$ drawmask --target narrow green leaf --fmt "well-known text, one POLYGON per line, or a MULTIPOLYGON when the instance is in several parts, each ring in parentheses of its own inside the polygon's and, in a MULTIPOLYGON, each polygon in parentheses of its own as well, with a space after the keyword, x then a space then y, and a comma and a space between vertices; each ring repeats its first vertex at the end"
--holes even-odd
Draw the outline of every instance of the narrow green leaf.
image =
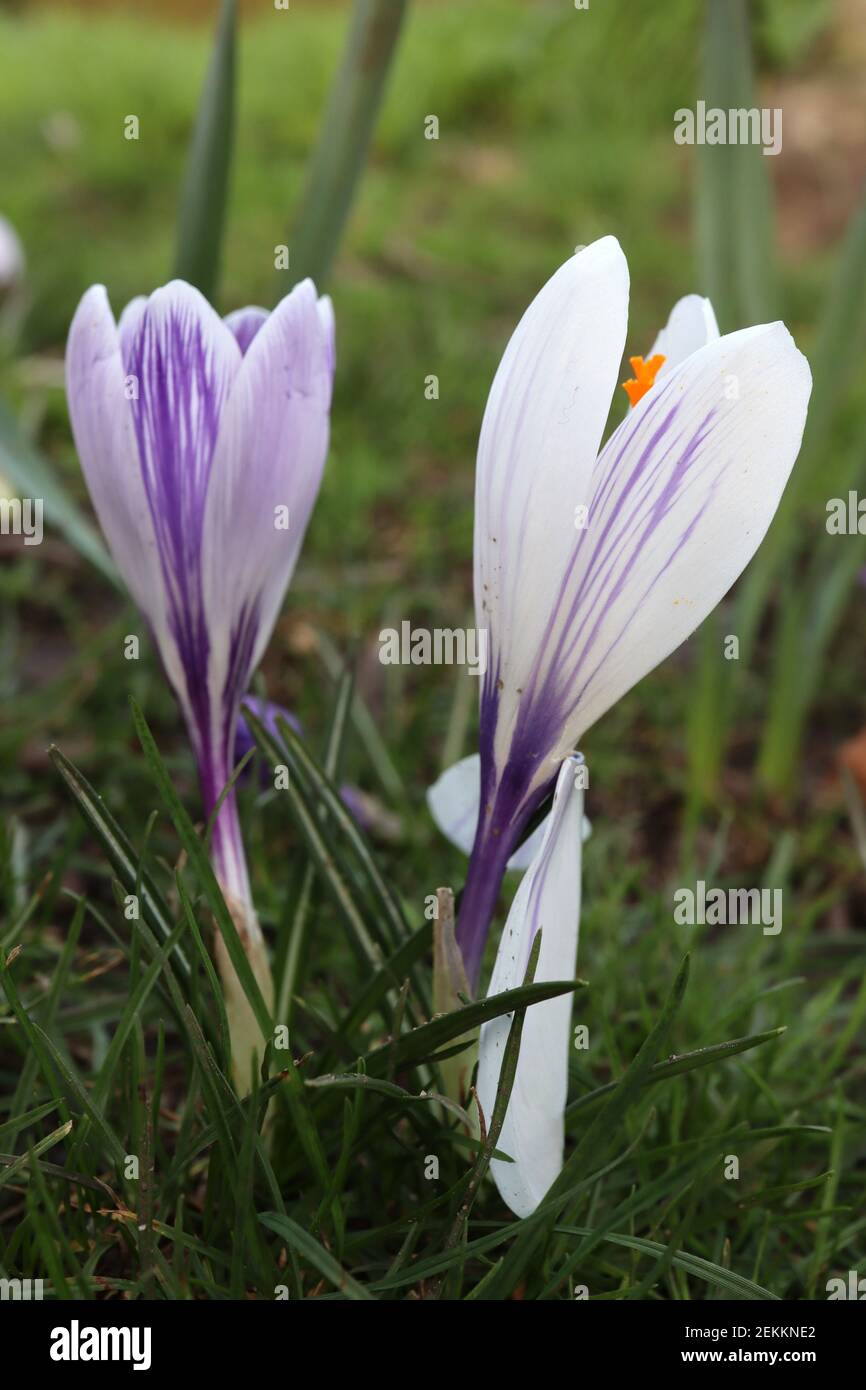
MULTIPOLYGON (((710 1261, 680 1250, 672 1255, 672 1262, 687 1273, 717 1287, 725 1292, 729 1298, 753 1301, 778 1301, 778 1296, 749 1279, 710 1261)), ((624 1234, 608 1232, 601 1239, 648 1255, 663 1256, 667 1247, 655 1241, 624 1234)), ((555 1229, 561 1234, 583 1236, 594 1235, 591 1227, 559 1226, 555 1229)))
POLYGON ((354 196, 383 97, 387 77, 406 9, 406 0, 355 0, 349 37, 340 70, 335 76, 291 243, 290 258, 293 280, 311 276, 320 288, 326 281, 354 196))
MULTIPOLYGON (((783 1026, 747 1037, 728 1041, 704 1047, 654 1065, 645 1080, 645 1085, 651 1085, 689 1072, 725 1059, 778 1038, 787 1030, 783 1026)), ((618 1082, 611 1082, 579 1097, 568 1105, 566 1114, 571 1115, 597 1102, 616 1089, 618 1082)))
POLYGON ((365 1301, 376 1301, 371 1293, 344 1270, 334 1258, 307 1232, 288 1216, 270 1212, 259 1215, 262 1224, 286 1241, 322 1275, 350 1300, 365 1301))
POLYGON ((233 131, 236 8, 235 0, 222 0, 214 47, 200 102, 186 167, 179 217, 175 269, 176 275, 194 285, 208 298, 213 300, 217 284, 228 191, 233 131))
POLYGON ((365 1058, 365 1064, 371 1075, 384 1075, 395 1060, 398 1067, 413 1066, 428 1060, 446 1043, 476 1029, 489 1020, 578 989, 584 983, 579 980, 566 981, 545 981, 521 986, 472 1003, 435 1019, 408 1032, 375 1050, 365 1058))
POLYGON ((27 1152, 0 1169, 0 1187, 11 1181, 20 1179, 34 1160, 53 1146, 61 1142, 68 1136, 72 1129, 73 1121, 69 1120, 45 1137, 34 1144, 27 1152))
MULTIPOLYGON (((138 896, 142 915, 160 939, 166 942, 172 934, 173 922, 163 898, 150 872, 142 869, 140 861, 126 835, 108 810, 102 798, 69 759, 55 746, 50 746, 49 756, 85 822, 97 838, 127 892, 138 896)), ((180 946, 176 944, 173 958, 184 977, 190 977, 190 963, 180 946)))
POLYGON ((153 777, 205 895, 247 999, 265 1038, 271 1036, 272 1026, 269 1013, 202 843, 173 786, 141 709, 133 698, 131 705, 138 736, 153 777))
MULTIPOLYGON (((757 143, 699 144, 698 149, 698 240, 704 292, 711 296, 724 331, 771 319, 775 297, 771 191, 769 180, 769 161, 757 143)), ((753 74, 748 0, 705 0, 706 21, 701 96, 707 109, 750 110, 759 108, 753 74)))

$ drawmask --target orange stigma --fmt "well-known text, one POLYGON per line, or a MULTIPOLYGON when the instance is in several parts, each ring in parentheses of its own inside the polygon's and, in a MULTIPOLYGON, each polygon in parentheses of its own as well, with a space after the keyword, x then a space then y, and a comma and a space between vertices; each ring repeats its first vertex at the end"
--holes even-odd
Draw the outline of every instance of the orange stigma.
POLYGON ((629 361, 635 377, 621 384, 628 395, 632 408, 647 393, 654 384, 656 376, 667 358, 661 354, 656 354, 646 361, 640 356, 631 357, 629 361))

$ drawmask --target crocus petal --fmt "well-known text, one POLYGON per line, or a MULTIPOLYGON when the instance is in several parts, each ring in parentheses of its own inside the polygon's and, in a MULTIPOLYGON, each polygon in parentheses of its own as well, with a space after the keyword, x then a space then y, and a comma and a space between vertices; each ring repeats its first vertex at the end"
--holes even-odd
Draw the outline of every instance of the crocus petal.
MULTIPOLYGON (((448 768, 427 790, 426 797, 431 816, 442 834, 465 855, 469 856, 474 842, 480 806, 480 790, 481 780, 480 755, 474 753, 448 768)), ((507 862, 506 869, 525 872, 541 848, 549 818, 547 816, 531 833, 507 862)), ((584 818, 582 835, 585 841, 591 833, 590 821, 584 818)))
POLYGON ((73 434, 88 488, 101 526, 114 559, 139 609, 149 618, 157 641, 169 642, 165 599, 156 539, 142 476, 132 414, 125 393, 125 373, 119 334, 110 309, 105 287, 97 285, 85 292, 71 323, 66 354, 67 395, 73 434))
POLYGON ((262 699, 253 695, 246 695, 243 699, 240 713, 237 719, 235 728, 234 759, 236 765, 251 751, 256 748, 256 743, 248 724, 244 716, 244 710, 249 709, 253 715, 275 739, 281 738, 277 720, 281 719, 299 734, 303 734, 300 722, 292 712, 279 704, 262 699))
POLYGON ((117 327, 120 340, 121 352, 124 364, 128 363, 130 356, 132 344, 148 302, 147 297, 142 295, 134 298, 128 302, 121 313, 117 327))
MULTIPOLYGON (((565 759, 558 776, 552 809, 540 850, 518 888, 498 950, 487 997, 522 985, 535 934, 542 930, 541 948, 535 974, 535 981, 566 980, 574 977, 580 913, 581 863, 582 779, 576 775, 582 761, 578 754, 565 759)), ((518 1064, 504 1124, 497 1144, 514 1162, 492 1160, 491 1174, 505 1203, 519 1217, 529 1216, 541 1201, 562 1167, 572 995, 566 994, 530 1007, 525 1014, 518 1064)), ((481 1029, 477 1088, 479 1100, 488 1125, 492 1114, 512 1015, 488 1021, 481 1029)))
POLYGON ((524 695, 521 735, 538 743, 544 729, 559 729, 551 754, 554 764, 612 704, 689 636, 726 593, 751 558, 766 533, 799 450, 811 386, 810 368, 782 323, 731 333, 693 354, 631 410, 596 462, 588 529, 581 534, 545 632, 535 672, 524 695))
POLYGON ((336 361, 335 328, 335 319, 332 301, 329 296, 325 295, 318 298, 317 309, 323 330, 327 362, 332 375, 335 369, 336 361))
POLYGON ((715 314, 709 299, 693 294, 681 299, 674 305, 666 325, 660 332, 646 356, 647 360, 658 354, 664 355, 665 360, 656 377, 656 382, 708 343, 717 340, 720 336, 715 314))
POLYGON ((254 338, 243 359, 222 417, 203 524, 202 555, 204 601, 214 648, 213 677, 225 672, 225 683, 212 687, 212 700, 220 699, 232 722, 250 676, 268 640, 294 567, 320 483, 327 449, 332 376, 328 346, 312 283, 306 280, 281 301, 254 338))
POLYGON ((490 659, 482 693, 482 709, 497 705, 497 751, 504 760, 516 715, 520 688, 529 680, 537 658, 537 647, 579 534, 575 529, 576 508, 589 502, 592 471, 619 372, 627 325, 628 268, 617 239, 606 236, 575 255, 553 275, 525 312, 507 347, 490 391, 480 437, 476 478, 474 551, 476 623, 490 630, 490 659), (508 672, 507 690, 500 686, 501 673, 508 672))
POLYGON ((4 217, 0 216, 0 289, 7 289, 18 283, 23 277, 26 263, 22 244, 14 228, 4 217))
POLYGON ((251 343, 269 316, 269 311, 257 306, 249 306, 229 313, 223 321, 236 338, 242 354, 246 354, 251 343))

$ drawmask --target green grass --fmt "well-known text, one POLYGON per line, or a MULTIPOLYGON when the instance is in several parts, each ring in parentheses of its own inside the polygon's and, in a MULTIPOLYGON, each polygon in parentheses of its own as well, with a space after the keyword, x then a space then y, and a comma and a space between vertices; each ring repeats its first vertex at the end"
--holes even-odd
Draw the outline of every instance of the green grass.
MULTIPOLYGON (((434 834, 422 801, 451 729, 464 752, 473 741, 454 694, 470 677, 378 665, 376 634, 399 618, 459 625, 470 603, 474 452, 485 395, 507 336, 532 294, 574 245, 613 231, 626 247, 632 274, 631 351, 643 350, 676 297, 699 286, 691 221, 693 162, 671 139, 672 110, 694 101, 698 5, 686 0, 639 8, 593 3, 590 18, 561 5, 421 5, 411 13, 370 162, 332 283, 340 350, 331 458, 298 573, 259 678, 263 689, 300 713, 316 756, 324 761, 336 692, 316 637, 357 658, 358 687, 387 746, 397 785, 372 739, 350 724, 341 743, 339 778, 357 782, 399 818, 399 835, 371 851, 398 900, 396 917, 333 819, 325 822, 342 878, 362 882, 355 909, 391 968, 371 965, 323 863, 303 923, 296 911, 309 860, 298 822, 319 817, 321 788, 300 776, 296 801, 243 791, 243 819, 257 906, 280 969, 294 960, 291 1054, 272 1052, 265 1094, 239 1104, 228 1085, 219 1003, 208 967, 212 888, 180 852, 189 828, 160 796, 157 759, 139 744, 128 700, 140 704, 183 808, 200 815, 191 757, 138 616, 58 538, 0 566, 3 836, 0 853, 0 1275, 46 1277, 56 1295, 190 1298, 369 1297, 571 1298, 576 1284, 596 1298, 824 1297, 825 1279, 864 1262, 864 877, 832 774, 835 745, 862 724, 862 594, 854 592, 824 670, 795 795, 768 801, 751 776, 769 674, 766 642, 737 676, 733 748, 714 804, 687 815, 687 729, 697 652, 695 639, 619 705, 587 739, 594 834, 587 847, 576 1020, 589 1026, 590 1050, 573 1053, 568 1167, 558 1203, 531 1228, 517 1228, 488 1182, 480 1183, 464 1237, 449 1245, 478 1154, 434 1101, 419 1099, 443 1036, 407 1034, 428 1008, 430 949, 423 902, 443 882, 460 889, 466 863, 434 834), (785 925, 776 938, 755 927, 685 928, 673 924, 673 888, 701 877, 716 884, 784 887, 785 925), (46 751, 52 741, 82 770, 133 847, 125 870, 83 822, 46 751), (149 906, 139 927, 125 921, 119 902, 144 883, 149 906), (744 1037, 755 1045, 674 1064, 665 1059, 744 1037), (122 659, 127 632, 142 634, 142 661, 122 659), (439 116, 440 141, 423 140, 426 115, 439 116), (423 396, 428 373, 440 377, 439 401, 423 396), (739 1180, 724 1178, 726 1156, 739 1157, 739 1180), (402 1025, 396 994, 411 979, 402 1025), (691 970, 671 994, 686 950, 691 970)), ((0 162, 3 210, 19 228, 31 259, 31 301, 18 360, 5 364, 3 388, 82 501, 61 389, 45 382, 80 293, 95 279, 107 283, 115 307, 169 276, 182 165, 210 42, 205 32, 135 20, 50 14, 0 23, 0 162), (123 116, 140 115, 141 141, 122 140, 123 116), (71 148, 57 149, 57 131, 78 132, 71 148)), ((220 306, 274 301, 273 245, 285 241, 343 32, 344 14, 293 8, 243 28, 238 123, 220 306)), ((806 345, 833 255, 831 246, 806 269, 780 266, 793 331, 806 345)), ((764 60, 806 62, 770 40, 764 60)))

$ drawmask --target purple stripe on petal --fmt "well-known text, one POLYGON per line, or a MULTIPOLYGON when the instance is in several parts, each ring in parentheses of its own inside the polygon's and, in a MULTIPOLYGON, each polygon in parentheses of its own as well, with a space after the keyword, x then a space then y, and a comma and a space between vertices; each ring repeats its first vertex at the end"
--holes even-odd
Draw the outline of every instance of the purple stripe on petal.
POLYGON ((145 489, 155 534, 167 599, 168 619, 185 673, 188 700, 202 736, 209 730, 207 671, 210 642, 202 603, 201 550, 205 502, 221 415, 241 359, 235 341, 200 293, 182 282, 174 282, 153 294, 136 319, 127 347, 126 372, 137 380, 137 397, 131 403, 145 489))

